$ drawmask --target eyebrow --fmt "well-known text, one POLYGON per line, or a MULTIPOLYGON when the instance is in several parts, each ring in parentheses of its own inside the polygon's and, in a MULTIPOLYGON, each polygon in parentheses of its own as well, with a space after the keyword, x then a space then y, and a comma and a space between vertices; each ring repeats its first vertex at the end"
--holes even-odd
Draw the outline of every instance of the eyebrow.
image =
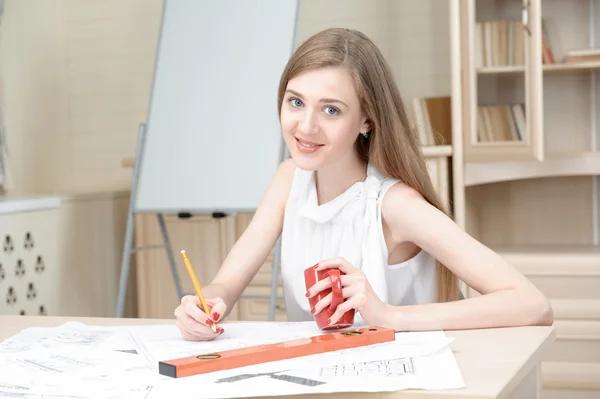
MULTIPOLYGON (((332 98, 322 98, 320 101, 320 102, 325 103, 339 103, 349 108, 347 104, 346 104, 342 101, 338 99, 332 98)), ((301 98, 303 97, 301 94, 293 90, 289 89, 288 89, 285 91, 301 98)))

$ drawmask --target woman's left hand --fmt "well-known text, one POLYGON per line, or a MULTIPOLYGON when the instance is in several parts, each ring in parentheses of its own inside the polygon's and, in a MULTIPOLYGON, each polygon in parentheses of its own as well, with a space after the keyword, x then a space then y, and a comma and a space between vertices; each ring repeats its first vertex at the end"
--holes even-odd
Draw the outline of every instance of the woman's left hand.
MULTIPOLYGON (((338 257, 319 262, 315 267, 316 270, 321 270, 333 268, 338 268, 343 274, 341 276, 342 290, 345 301, 339 305, 329 320, 331 325, 336 323, 344 313, 352 309, 358 310, 367 324, 371 326, 376 326, 383 327, 387 324, 390 324, 388 306, 382 302, 373 290, 363 272, 352 265, 344 258, 338 257)), ((331 288, 331 280, 327 278, 314 284, 307 292, 307 298, 314 296, 324 289, 331 288)), ((332 297, 331 293, 315 304, 314 313, 315 315, 331 304, 332 297)))

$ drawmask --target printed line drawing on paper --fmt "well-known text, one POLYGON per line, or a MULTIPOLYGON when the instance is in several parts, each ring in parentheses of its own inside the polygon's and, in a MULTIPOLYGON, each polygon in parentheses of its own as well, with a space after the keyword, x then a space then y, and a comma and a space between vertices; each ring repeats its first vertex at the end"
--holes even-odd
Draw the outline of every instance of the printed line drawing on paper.
POLYGON ((319 376, 324 377, 355 376, 366 376, 370 375, 385 376, 398 376, 415 373, 414 364, 412 358, 399 358, 399 359, 365 362, 325 367, 320 368, 319 372, 319 376))

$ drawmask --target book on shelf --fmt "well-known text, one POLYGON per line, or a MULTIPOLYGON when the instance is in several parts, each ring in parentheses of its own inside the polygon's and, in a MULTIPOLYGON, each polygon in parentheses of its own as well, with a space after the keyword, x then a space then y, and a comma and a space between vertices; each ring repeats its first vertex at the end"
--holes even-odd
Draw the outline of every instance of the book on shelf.
POLYGON ((553 64, 555 63, 552 49, 549 38, 547 24, 543 18, 541 22, 542 24, 542 62, 545 64, 553 64))
POLYGON ((581 49, 573 49, 568 51, 563 60, 563 62, 568 64, 579 63, 600 62, 600 48, 583 48, 581 49))
MULTIPOLYGON (((475 49, 475 66, 478 68, 487 67, 510 66, 520 66, 524 65, 525 59, 525 48, 524 44, 525 34, 525 29, 521 21, 517 20, 486 20, 476 22, 475 27, 474 43, 475 49)), ((548 36, 545 22, 542 19, 542 28, 543 32, 542 43, 542 60, 544 64, 554 64, 554 58, 548 36)))
POLYGON ((411 104, 411 112, 409 112, 411 123, 415 129, 420 143, 423 146, 448 145, 452 142, 451 137, 452 133, 451 108, 451 100, 450 96, 442 96, 438 97, 414 97, 411 104))
POLYGON ((510 141, 523 141, 526 135, 525 111, 524 104, 505 104, 501 105, 478 105, 477 130, 478 142, 483 143, 487 142, 510 141))
POLYGON ((524 29, 521 21, 511 20, 488 20, 476 22, 475 28, 475 67, 513 66, 524 65, 524 29))

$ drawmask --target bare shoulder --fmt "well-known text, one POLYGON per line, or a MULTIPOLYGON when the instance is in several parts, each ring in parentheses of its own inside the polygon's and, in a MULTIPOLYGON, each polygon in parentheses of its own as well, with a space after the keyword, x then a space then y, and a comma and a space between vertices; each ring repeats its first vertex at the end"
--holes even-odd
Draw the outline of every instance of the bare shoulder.
POLYGON ((427 224, 436 213, 443 214, 439 210, 427 202, 423 196, 416 190, 403 182, 398 182, 390 187, 383 199, 381 207, 382 211, 382 221, 396 244, 406 241, 412 241, 415 230, 427 224))
POLYGON ((271 205, 275 205, 276 202, 282 209, 284 207, 290 192, 293 181, 296 168, 296 165, 293 159, 290 158, 280 163, 267 191, 267 196, 271 199, 266 201, 271 205))
POLYGON ((289 158, 280 163, 277 170, 277 174, 281 174, 283 178, 287 179, 292 180, 296 169, 296 165, 293 159, 289 158))
POLYGON ((403 182, 397 182, 391 186, 384 197, 382 204, 382 217, 386 220, 393 218, 399 214, 407 212, 410 212, 410 208, 422 203, 426 203, 426 201, 418 191, 403 182))
POLYGON ((293 159, 289 158, 282 162, 278 167, 275 178, 279 185, 283 186, 284 191, 288 192, 288 194, 293 181, 296 169, 296 165, 293 159))

